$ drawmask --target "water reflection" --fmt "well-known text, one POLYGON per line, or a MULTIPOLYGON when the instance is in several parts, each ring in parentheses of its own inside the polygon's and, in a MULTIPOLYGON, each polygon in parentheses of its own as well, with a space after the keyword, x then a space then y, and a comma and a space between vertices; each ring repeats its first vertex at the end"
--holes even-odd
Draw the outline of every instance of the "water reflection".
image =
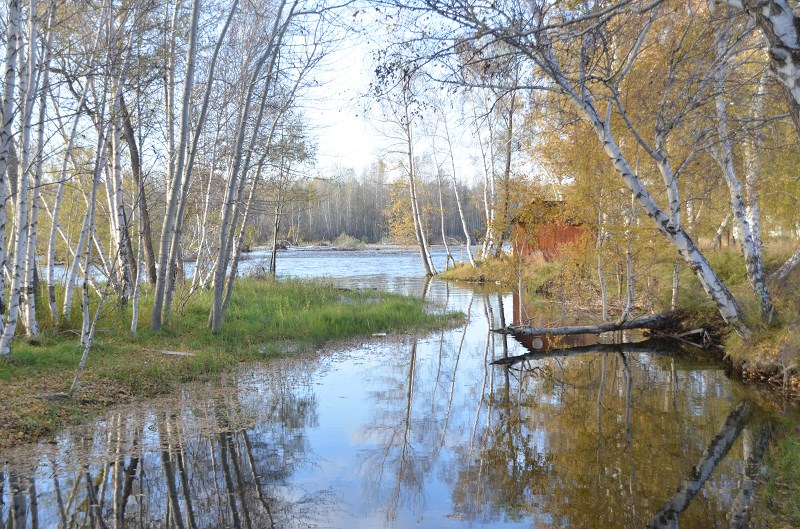
POLYGON ((740 497, 748 495, 748 457, 760 440, 760 413, 716 367, 682 355, 662 344, 573 344, 571 352, 527 351, 515 340, 489 332, 514 319, 513 297, 489 289, 464 288, 436 281, 403 282, 404 288, 466 314, 464 325, 429 335, 388 338, 346 351, 255 368, 216 385, 192 386, 175 398, 118 410, 94 425, 64 433, 54 444, 43 444, 2 454, 6 463, 0 478, 0 528, 79 527, 277 528, 282 527, 610 527, 631 528, 680 526, 686 528, 728 527, 728 515, 736 519, 740 497))
POLYGON ((162 409, 145 411, 134 409, 119 411, 95 427, 89 439, 84 431, 66 434, 55 449, 40 447, 44 460, 9 459, 5 470, 10 490, 3 496, 12 500, 3 515, 9 528, 38 527, 170 527, 181 528, 214 527, 306 527, 336 505, 329 492, 310 494, 291 486, 291 477, 299 466, 308 464, 306 431, 315 426, 317 403, 309 385, 293 365, 291 372, 276 372, 255 381, 244 378, 230 380, 242 391, 209 391, 200 399, 187 395, 176 401, 161 401, 162 409))

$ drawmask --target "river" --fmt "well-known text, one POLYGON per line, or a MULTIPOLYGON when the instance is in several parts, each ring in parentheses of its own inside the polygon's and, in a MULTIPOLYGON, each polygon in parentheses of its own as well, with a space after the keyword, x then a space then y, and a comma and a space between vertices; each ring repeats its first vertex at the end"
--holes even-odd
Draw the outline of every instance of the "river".
MULTIPOLYGON (((561 528, 728 527, 746 476, 744 460, 756 444, 765 419, 744 388, 727 378, 720 367, 695 355, 629 344, 585 354, 546 357, 507 367, 490 365, 491 360, 527 353, 522 344, 488 330, 512 322, 520 305, 514 296, 491 287, 476 287, 420 278, 417 253, 401 250, 335 251, 328 249, 289 249, 278 256, 278 275, 331 278, 345 287, 386 289, 426 298, 433 310, 459 310, 466 314, 463 326, 423 335, 375 336, 345 350, 247 367, 215 384, 189 384, 178 395, 113 409, 101 420, 65 431, 54 440, 3 453, 1 527, 193 527, 458 528, 561 528)), ((245 262, 251 271, 261 265, 257 255, 245 262)), ((443 266, 443 253, 436 251, 437 266, 443 266)))

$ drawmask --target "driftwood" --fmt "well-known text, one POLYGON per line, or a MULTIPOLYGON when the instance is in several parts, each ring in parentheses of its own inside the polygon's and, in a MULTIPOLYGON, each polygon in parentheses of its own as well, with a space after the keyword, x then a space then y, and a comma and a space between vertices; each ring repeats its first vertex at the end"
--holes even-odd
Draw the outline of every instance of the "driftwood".
POLYGON ((666 340, 654 339, 634 343, 612 344, 599 344, 583 345, 565 348, 554 348, 547 350, 535 351, 521 355, 499 359, 492 362, 493 365, 505 365, 509 366, 529 360, 538 360, 546 358, 565 357, 587 354, 616 354, 620 353, 645 354, 667 356, 674 354, 675 344, 666 340))
POLYGON ((555 327, 544 327, 510 326, 492 330, 497 333, 533 336, 542 336, 588 334, 600 334, 608 332, 638 329, 661 330, 675 327, 677 322, 680 318, 677 312, 671 311, 632 319, 619 324, 612 322, 608 322, 595 325, 555 327))

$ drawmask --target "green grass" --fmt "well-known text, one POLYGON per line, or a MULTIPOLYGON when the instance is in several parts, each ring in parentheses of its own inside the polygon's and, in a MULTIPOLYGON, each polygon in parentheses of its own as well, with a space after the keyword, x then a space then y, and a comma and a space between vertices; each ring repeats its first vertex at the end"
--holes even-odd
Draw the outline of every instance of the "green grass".
POLYGON ((775 441, 768 451, 767 462, 770 470, 768 480, 764 490, 763 502, 771 516, 777 519, 772 522, 774 527, 800 527, 800 431, 795 424, 791 432, 784 437, 775 441))
POLYGON ((97 412, 109 403, 134 397, 148 397, 172 391, 176 383, 212 379, 244 362, 312 352, 328 342, 379 333, 421 332, 452 323, 458 317, 453 314, 430 314, 425 312, 423 300, 383 292, 346 290, 318 282, 239 279, 220 333, 213 335, 207 325, 212 293, 202 291, 183 301, 178 292, 175 312, 163 329, 154 332, 148 329, 152 299, 146 294, 141 300, 140 329, 135 337, 130 332, 131 309, 108 301, 104 306, 83 378, 83 388, 77 399, 64 399, 82 352, 79 342, 79 320, 52 329, 43 320, 44 330, 35 342, 15 341, 11 357, 0 361, 0 396, 6 405, 0 411, 0 448, 25 440, 53 433, 64 424, 97 412), (163 350, 192 353, 188 356, 164 355, 163 350))

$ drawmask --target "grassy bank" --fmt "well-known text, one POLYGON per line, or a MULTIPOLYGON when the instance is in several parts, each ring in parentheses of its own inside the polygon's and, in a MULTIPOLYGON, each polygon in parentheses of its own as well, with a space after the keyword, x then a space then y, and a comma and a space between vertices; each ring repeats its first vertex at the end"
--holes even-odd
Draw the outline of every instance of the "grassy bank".
POLYGON ((211 302, 210 293, 198 293, 187 300, 178 299, 175 313, 166 327, 156 333, 147 329, 151 300, 145 295, 142 301, 141 328, 135 338, 130 332, 131 310, 107 302, 98 324, 94 346, 89 356, 81 390, 72 398, 67 397, 82 350, 79 344, 79 326, 45 330, 35 342, 16 341, 10 358, 0 361, 0 449, 50 435, 66 424, 82 421, 113 403, 170 392, 181 382, 207 380, 236 367, 239 363, 290 354, 313 352, 325 343, 382 332, 394 333, 432 329, 452 321, 455 316, 425 314, 422 300, 380 292, 344 290, 320 283, 241 279, 232 298, 221 333, 213 336, 206 324, 211 302), (178 356, 164 352, 187 353, 178 356))

